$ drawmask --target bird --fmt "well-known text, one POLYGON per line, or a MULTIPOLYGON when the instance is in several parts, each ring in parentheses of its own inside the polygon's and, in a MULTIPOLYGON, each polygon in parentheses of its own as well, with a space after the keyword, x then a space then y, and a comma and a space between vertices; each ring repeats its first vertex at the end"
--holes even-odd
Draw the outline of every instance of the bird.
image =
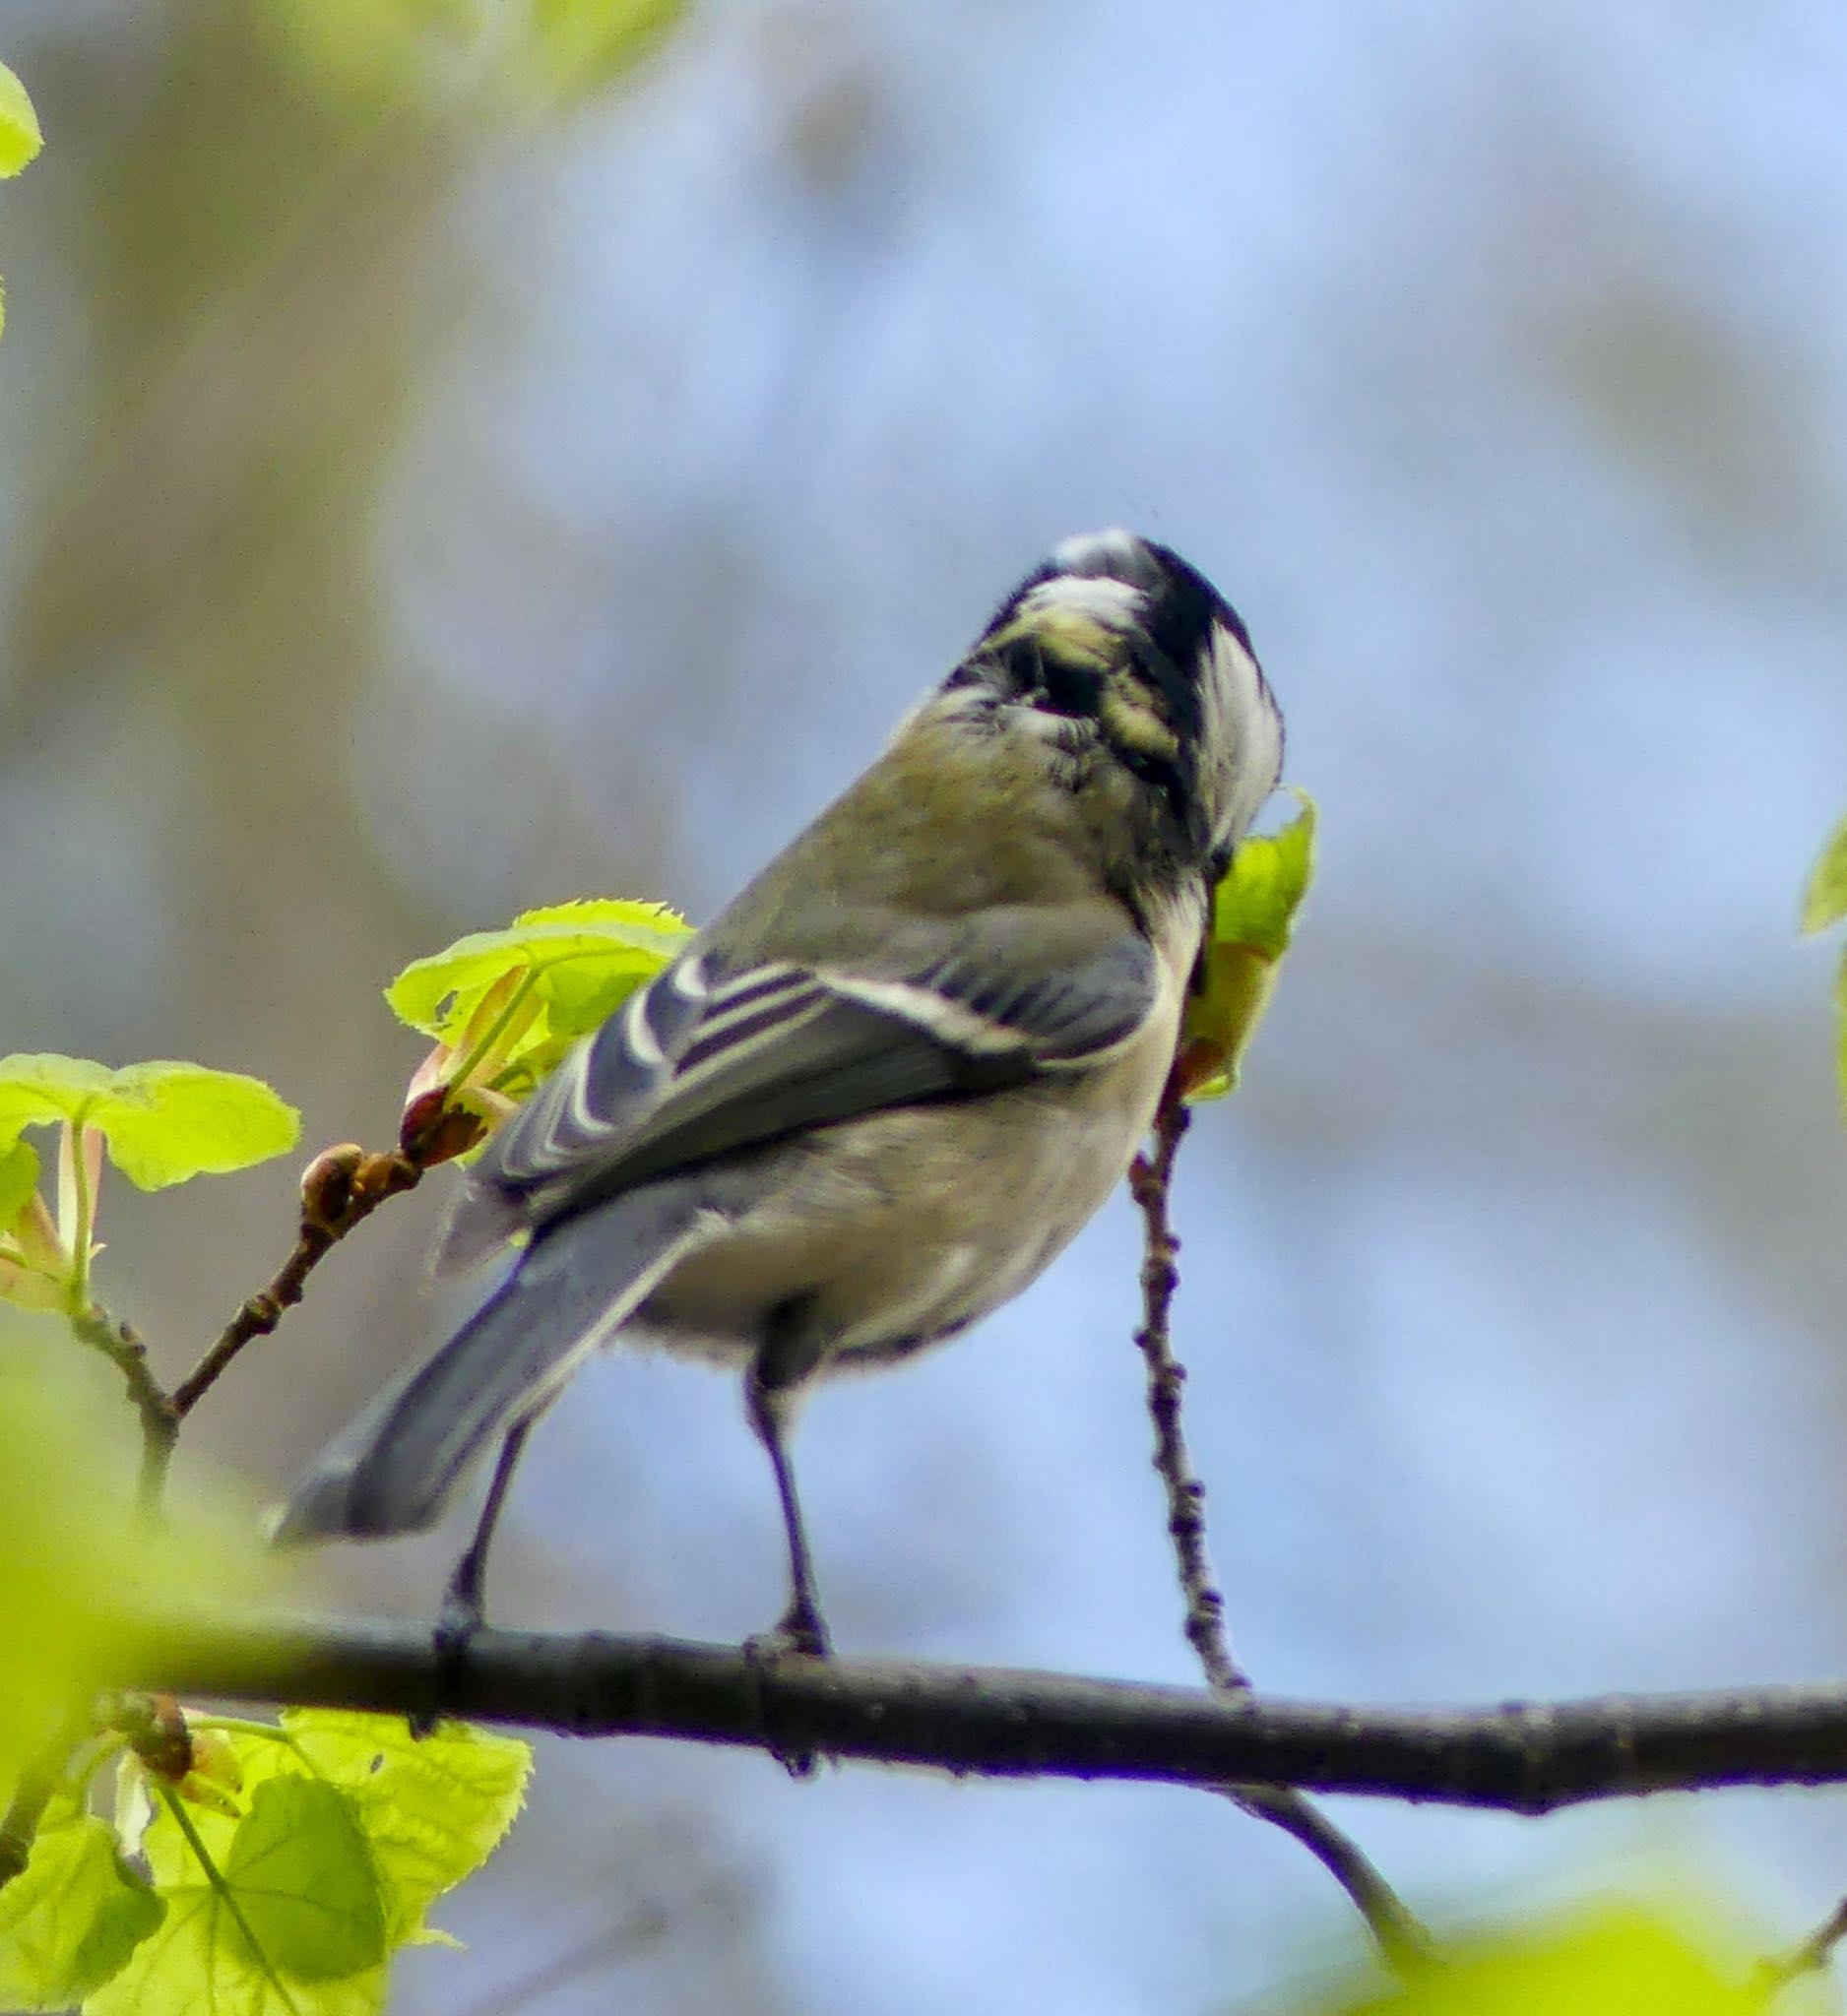
POLYGON ((796 1404, 820 1377, 892 1365, 958 1334, 1027 1288, 1115 1189, 1152 1125, 1175 1060, 1188 991, 1198 986, 1215 887, 1282 770, 1283 719, 1241 617, 1196 568, 1154 539, 1114 530, 1066 539, 1011 592, 962 660, 902 721, 881 756, 536 1089, 466 1172, 438 1242, 437 1271, 464 1269, 511 1249, 511 1266, 472 1318, 339 1434, 298 1483, 275 1530, 284 1544, 424 1530, 496 1435, 501 1450, 475 1537, 448 1584, 439 1631, 457 1643, 481 1622, 487 1545, 532 1425, 590 1354, 616 1341, 651 1344, 740 1371, 747 1418, 771 1464, 789 1557, 789 1601, 764 1646, 821 1657, 830 1646, 789 1449, 796 1404))

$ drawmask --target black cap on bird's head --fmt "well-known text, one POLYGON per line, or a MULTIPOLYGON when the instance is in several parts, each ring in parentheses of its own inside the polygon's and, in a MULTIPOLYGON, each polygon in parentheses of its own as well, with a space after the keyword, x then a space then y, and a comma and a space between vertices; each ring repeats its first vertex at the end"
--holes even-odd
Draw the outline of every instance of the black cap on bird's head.
POLYGON ((1283 722, 1240 616, 1203 575, 1171 549, 1127 532, 1110 531, 1068 538, 1010 595, 949 684, 981 682, 1049 716, 1093 723, 1104 744, 1126 768, 1161 790, 1184 832, 1187 849, 1220 865, 1277 783, 1282 759, 1283 722))

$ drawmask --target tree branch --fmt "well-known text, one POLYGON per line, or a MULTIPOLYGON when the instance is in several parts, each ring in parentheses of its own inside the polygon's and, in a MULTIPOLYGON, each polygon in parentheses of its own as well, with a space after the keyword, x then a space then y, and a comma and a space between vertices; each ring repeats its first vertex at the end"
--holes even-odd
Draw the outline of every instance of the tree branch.
POLYGON ((976 1776, 1103 1779, 1199 1787, 1284 1787, 1540 1815, 1589 1800, 1730 1786, 1847 1784, 1847 1683, 1446 1709, 1356 1708, 1004 1670, 787 1656, 766 1664, 737 1648, 635 1636, 532 1634, 483 1629, 450 1672, 421 1625, 205 1622, 167 1628, 147 1646, 124 1682, 188 1698, 288 1703, 427 1716, 452 1715, 583 1736, 647 1735, 924 1767, 976 1776))

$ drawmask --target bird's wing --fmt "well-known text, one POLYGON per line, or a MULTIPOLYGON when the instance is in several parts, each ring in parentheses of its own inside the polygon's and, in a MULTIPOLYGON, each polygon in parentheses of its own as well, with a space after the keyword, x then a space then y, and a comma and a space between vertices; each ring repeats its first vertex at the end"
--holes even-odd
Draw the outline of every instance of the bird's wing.
POLYGON ((574 1212, 634 1185, 806 1129, 888 1107, 979 1093, 1100 1062, 1135 1037, 1157 997, 1158 966, 1148 942, 1128 923, 1076 940, 1006 912, 989 910, 961 931, 945 957, 940 930, 927 933, 929 956, 907 960, 903 933, 892 934, 886 958, 856 969, 768 960, 732 971, 696 944, 569 1057, 499 1133, 472 1174, 445 1235, 442 1265, 467 1264, 510 1233, 574 1212), (1079 955, 1023 962, 1020 947, 1030 941, 1079 955))

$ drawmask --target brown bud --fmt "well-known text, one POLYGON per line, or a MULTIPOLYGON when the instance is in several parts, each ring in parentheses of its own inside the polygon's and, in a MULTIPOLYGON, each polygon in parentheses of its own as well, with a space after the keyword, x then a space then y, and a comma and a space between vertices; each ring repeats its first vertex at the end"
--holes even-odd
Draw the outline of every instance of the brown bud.
POLYGON ((152 1774, 177 1785, 193 1766, 193 1743, 184 1715, 173 1695, 161 1693, 142 1697, 146 1716, 127 1732, 133 1751, 152 1774))
POLYGON ((400 1144, 403 1155, 419 1167, 427 1168, 469 1151, 484 1137, 487 1128, 479 1117, 464 1108, 448 1104, 446 1088, 437 1086, 418 1095, 406 1106, 401 1125, 400 1144))
POLYGON ((342 1223, 351 1202, 353 1180, 366 1156, 359 1144, 348 1143, 329 1148, 310 1164, 301 1177, 302 1222, 324 1230, 334 1230, 342 1223))

